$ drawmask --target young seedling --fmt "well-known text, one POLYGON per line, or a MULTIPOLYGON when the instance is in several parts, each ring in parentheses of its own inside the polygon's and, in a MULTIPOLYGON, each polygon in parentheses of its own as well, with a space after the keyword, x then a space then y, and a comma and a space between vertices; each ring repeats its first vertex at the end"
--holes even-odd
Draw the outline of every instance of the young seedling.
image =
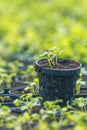
POLYGON ((22 77, 22 79, 27 81, 32 79, 35 78, 36 75, 35 74, 33 65, 29 65, 28 67, 27 65, 26 71, 24 70, 21 71, 22 77))
POLYGON ((14 73, 8 74, 5 72, 1 73, 0 74, 0 87, 2 88, 3 87, 10 88, 11 86, 12 80, 13 82, 12 77, 16 76, 16 74, 14 73))
POLYGON ((0 102, 12 102, 12 100, 10 96, 0 96, 0 102))
POLYGON ((29 90, 33 95, 38 93, 39 89, 39 85, 38 81, 39 83, 38 78, 35 78, 33 81, 28 83, 27 81, 26 83, 30 84, 24 89, 25 91, 29 90))
POLYGON ((58 63, 58 59, 63 52, 64 51, 57 51, 59 50, 55 47, 53 48, 48 50, 44 52, 41 56, 42 57, 47 59, 48 61, 49 66, 52 68, 56 68, 58 63))
POLYGON ((18 61, 13 61, 15 62, 11 62, 10 61, 9 66, 11 70, 11 72, 14 72, 18 74, 22 71, 19 70, 23 67, 23 64, 22 63, 18 61))
POLYGON ((86 112, 87 110, 86 111, 87 102, 87 98, 81 97, 77 98, 76 97, 72 105, 80 108, 81 110, 86 112))
POLYGON ((6 79, 7 75, 5 69, 1 68, 0 69, 0 87, 1 87, 6 83, 6 79))

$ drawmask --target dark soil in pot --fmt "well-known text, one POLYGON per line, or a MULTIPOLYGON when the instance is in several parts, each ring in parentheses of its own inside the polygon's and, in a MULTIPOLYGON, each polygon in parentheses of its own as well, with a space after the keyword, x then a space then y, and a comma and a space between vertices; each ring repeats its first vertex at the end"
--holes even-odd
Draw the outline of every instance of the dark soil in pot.
POLYGON ((85 94, 86 93, 87 95, 87 89, 83 90, 80 90, 81 95, 82 93, 85 94))
POLYGON ((40 110, 45 108, 43 106, 40 102, 38 105, 38 103, 34 105, 32 109, 32 113, 40 113, 40 110))
POLYGON ((30 92, 29 90, 25 90, 25 87, 16 87, 18 88, 14 88, 9 91, 10 94, 19 96, 23 94, 26 94, 30 92))
POLYGON ((18 98, 18 97, 13 95, 7 94, 2 94, 0 97, 0 102, 3 103, 7 103, 5 102, 9 103, 12 103, 14 100, 18 98))
POLYGON ((11 109, 11 113, 9 114, 14 115, 18 115, 24 112, 22 111, 21 111, 20 107, 12 107, 11 109))
POLYGON ((80 93, 78 94, 87 94, 87 85, 82 85, 80 89, 80 93))
MULTIPOLYGON (((62 59, 58 59, 58 61, 57 65, 55 65, 54 69, 67 69, 65 70, 70 69, 74 69, 79 67, 81 65, 79 63, 73 60, 62 59)), ((37 64, 42 67, 48 68, 52 68, 49 66, 48 60, 44 59, 40 60, 39 60, 37 64)))
POLYGON ((14 82, 11 84, 12 88, 17 87, 26 87, 28 85, 26 84, 22 81, 18 82, 14 82))
POLYGON ((84 81, 87 81, 87 75, 83 75, 82 77, 84 81))
POLYGON ((40 94, 43 98, 44 101, 48 100, 52 100, 61 99, 63 100, 63 103, 59 104, 62 106, 66 105, 67 101, 69 100, 71 102, 73 98, 73 94, 75 93, 76 86, 76 82, 79 77, 80 70, 82 66, 81 64, 75 61, 64 59, 58 59, 58 64, 54 67, 56 68, 50 68, 47 60, 46 59, 42 59, 42 60, 37 61, 35 65, 35 70, 37 71, 39 79, 39 83, 40 89, 39 88, 40 94))

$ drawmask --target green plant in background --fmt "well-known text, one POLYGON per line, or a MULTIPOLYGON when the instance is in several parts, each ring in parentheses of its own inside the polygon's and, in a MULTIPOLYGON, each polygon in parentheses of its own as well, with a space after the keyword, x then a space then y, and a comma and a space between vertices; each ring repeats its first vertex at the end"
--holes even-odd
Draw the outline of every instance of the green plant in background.
POLYGON ((39 82, 38 78, 34 78, 33 81, 28 82, 28 81, 23 82, 28 85, 26 86, 27 87, 23 89, 26 91, 29 90, 29 92, 33 94, 33 95, 38 94, 39 90, 39 82))
POLYGON ((5 69, 1 68, 0 69, 0 86, 1 88, 4 84, 5 86, 6 81, 7 80, 5 80, 7 76, 6 71, 5 69))
POLYGON ((41 102, 42 98, 38 96, 37 97, 33 97, 32 93, 28 93, 30 94, 24 94, 19 98, 21 99, 16 99, 14 102, 15 105, 17 106, 21 106, 21 110, 23 111, 28 110, 26 111, 30 114, 32 114, 32 111, 35 105, 39 104, 41 102))
POLYGON ((82 130, 85 130, 86 128, 86 124, 85 123, 87 115, 84 114, 86 113, 79 111, 68 111, 70 112, 65 112, 65 114, 63 115, 65 119, 61 120, 63 121, 61 122, 60 123, 62 127, 59 128, 66 128, 66 130, 68 129, 68 128, 72 130, 75 129, 76 130, 76 128, 78 128, 82 130), (68 124, 69 124, 69 125, 68 126, 68 124))
POLYGON ((86 50, 87 46, 86 41, 87 43, 86 23, 86 15, 87 9, 86 7, 87 1, 81 1, 71 0, 71 2, 68 0, 63 0, 63 4, 58 0, 53 0, 43 1, 37 0, 39 1, 34 1, 28 0, 30 1, 24 0, 26 1, 22 0, 20 2, 14 1, 14 2, 7 0, 5 0, 0 2, 1 13, 0 16, 1 17, 0 26, 1 29, 0 34, 1 39, 0 46, 0 55, 7 58, 5 59, 7 59, 15 57, 15 58, 20 59, 30 56, 35 56, 41 53, 41 51, 48 49, 54 46, 57 46, 60 51, 63 47, 66 51, 67 50, 64 54, 64 56, 66 56, 74 59, 74 58, 87 64, 86 59, 87 55, 86 50), (14 8, 14 10, 13 11, 10 7, 14 8), (21 5, 20 9, 19 5, 21 5), (51 16, 50 18, 49 20, 49 16, 51 16), (79 52, 78 50, 79 47, 79 52))
POLYGON ((87 117, 87 116, 85 112, 84 111, 85 109, 82 109, 83 108, 84 108, 84 102, 85 100, 79 98, 78 101, 76 98, 74 104, 76 108, 74 110, 72 107, 72 106, 68 108, 66 107, 62 108, 56 104, 60 101, 50 102, 44 102, 43 106, 44 107, 40 109, 40 113, 33 113, 33 109, 35 104, 38 101, 37 98, 32 98, 32 96, 30 96, 31 100, 32 101, 28 103, 27 101, 25 104, 25 106, 21 106, 21 110, 23 110, 24 112, 20 115, 16 116, 14 115, 10 115, 10 109, 6 107, 0 107, 0 126, 3 127, 3 126, 10 129, 14 128, 14 130, 18 128, 19 130, 23 130, 25 127, 25 130, 43 130, 43 128, 50 130, 54 130, 58 129, 59 130, 63 129, 67 130, 69 128, 70 130, 82 127, 80 128, 82 129, 83 127, 86 128, 87 124, 86 125, 87 117), (58 116, 57 113, 60 112, 60 113, 58 116), (79 106, 80 109, 77 108, 79 106), (83 110, 81 112, 81 109, 83 110), (5 120, 5 125, 4 123, 5 120), (34 125, 33 127, 31 126, 34 125), (24 110, 28 110, 26 111, 24 110))
POLYGON ((58 113, 60 117, 61 113, 61 107, 57 104, 63 101, 59 100, 56 100, 54 101, 47 101, 43 103, 43 105, 44 107, 42 108, 45 108, 40 110, 41 117, 42 115, 42 120, 45 121, 48 119, 48 121, 50 121, 54 120, 56 123, 57 119, 57 118, 58 113))
POLYGON ((12 129, 12 128, 14 125, 17 118, 15 117, 17 116, 10 115, 11 109, 10 111, 9 107, 5 106, 1 106, 0 109, 0 129, 3 128, 5 128, 12 129))
POLYGON ((44 107, 49 110, 54 109, 52 108, 57 108, 58 111, 60 109, 60 106, 57 104, 62 102, 62 100, 56 100, 54 101, 47 101, 43 103, 44 107))
POLYGON ((55 47, 53 48, 48 50, 44 52, 41 56, 42 58, 46 58, 48 61, 49 66, 52 68, 56 68, 58 63, 58 59, 59 59, 61 54, 62 54, 63 51, 57 51, 59 50, 55 47))
POLYGON ((75 107, 78 107, 78 109, 82 109, 81 110, 86 112, 87 111, 86 106, 87 108, 87 98, 79 97, 81 98, 75 98, 75 99, 72 105, 75 107))
POLYGON ((6 67, 7 63, 1 56, 0 58, 0 68, 5 68, 6 67))
POLYGON ((0 87, 3 88, 3 87, 6 88, 11 88, 11 85, 13 81, 12 77, 16 76, 16 74, 15 73, 7 74, 5 70, 3 69, 1 69, 0 76, 0 87))
POLYGON ((22 70, 21 73, 22 80, 28 81, 33 80, 36 76, 36 72, 35 74, 33 65, 28 65, 26 68, 26 70, 22 70))
POLYGON ((9 69, 10 67, 11 72, 18 74, 22 73, 21 72, 21 68, 23 67, 23 63, 19 62, 21 61, 16 60, 12 62, 10 62, 8 63, 9 69))

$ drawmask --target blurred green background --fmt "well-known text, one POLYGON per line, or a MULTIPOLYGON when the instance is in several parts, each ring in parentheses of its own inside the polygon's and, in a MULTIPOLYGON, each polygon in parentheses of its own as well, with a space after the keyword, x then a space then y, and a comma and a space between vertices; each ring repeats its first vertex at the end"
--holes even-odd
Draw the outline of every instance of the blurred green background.
POLYGON ((14 57, 19 58, 34 57, 39 55, 43 50, 56 46, 60 51, 60 49, 65 51, 64 56, 67 57, 80 61, 83 63, 87 63, 87 0, 12 0, 0 0, 0 56, 3 57, 9 57, 7 58, 14 57))

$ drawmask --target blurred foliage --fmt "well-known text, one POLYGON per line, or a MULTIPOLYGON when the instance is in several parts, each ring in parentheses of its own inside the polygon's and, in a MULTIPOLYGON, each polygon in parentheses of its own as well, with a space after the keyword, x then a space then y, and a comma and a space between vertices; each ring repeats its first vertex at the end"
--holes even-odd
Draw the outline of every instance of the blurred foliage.
POLYGON ((22 56, 34 56, 39 55, 42 51, 52 47, 55 46, 59 49, 65 50, 65 52, 64 56, 78 60, 84 63, 87 63, 86 56, 87 58, 87 12, 87 1, 77 0, 61 0, 63 1, 57 0, 13 0, 15 1, 9 0, 1 0, 0 3, 0 54, 4 57, 10 56, 11 57, 15 55, 17 56, 15 57, 22 56))

